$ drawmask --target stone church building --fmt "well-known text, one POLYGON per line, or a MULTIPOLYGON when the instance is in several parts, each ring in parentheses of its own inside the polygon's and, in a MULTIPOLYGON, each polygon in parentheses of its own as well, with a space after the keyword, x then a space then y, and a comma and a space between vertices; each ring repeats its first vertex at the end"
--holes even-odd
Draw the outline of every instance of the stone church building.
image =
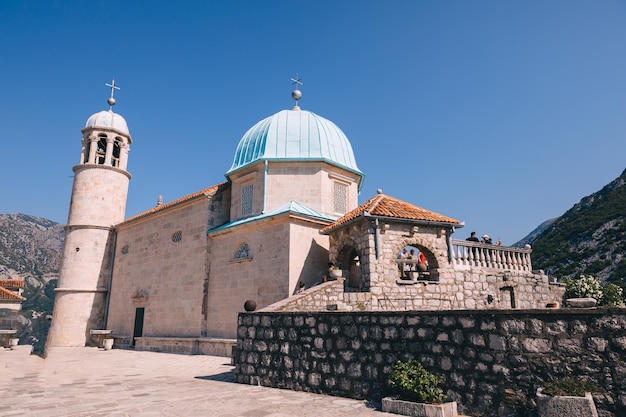
POLYGON ((133 141, 125 119, 111 110, 116 100, 109 98, 110 109, 91 115, 83 129, 79 163, 73 168, 74 180, 60 274, 47 348, 98 344, 94 335, 115 337, 115 345, 170 352, 229 354, 237 334, 237 317, 248 300, 259 309, 360 310, 506 308, 536 308, 558 299, 563 290, 541 273, 531 271, 530 250, 452 240, 453 231, 463 226, 459 221, 379 193, 359 207, 357 198, 365 176, 357 166, 350 142, 340 128, 327 119, 299 107, 300 90, 291 93, 297 105, 270 116, 251 127, 239 141, 225 181, 168 203, 162 203, 133 217, 124 218, 129 180, 129 150, 133 141), (425 253, 429 269, 418 269, 414 261, 397 258, 404 246, 425 253), (340 271, 338 280, 330 278, 329 262, 333 262, 340 271))

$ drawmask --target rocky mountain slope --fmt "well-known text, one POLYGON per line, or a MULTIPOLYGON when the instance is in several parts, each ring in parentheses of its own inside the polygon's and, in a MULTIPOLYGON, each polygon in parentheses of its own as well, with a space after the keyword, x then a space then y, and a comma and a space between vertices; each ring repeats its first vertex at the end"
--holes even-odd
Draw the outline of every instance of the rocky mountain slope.
POLYGON ((531 240, 532 249, 533 269, 544 269, 548 274, 558 277, 576 277, 582 274, 593 275, 604 282, 613 282, 623 287, 626 279, 626 169, 620 176, 597 192, 585 197, 531 240))
MULTIPOLYGON (((7 278, 22 278, 26 281, 24 295, 27 299, 22 305, 22 314, 19 318, 17 326, 19 331, 20 343, 26 343, 35 344, 35 351, 42 351, 49 325, 46 316, 52 314, 54 295, 62 252, 64 233, 62 225, 42 218, 20 214, 0 214, 0 277, 7 278)), ((0 310, 0 316, 8 314, 0 310)))
POLYGON ((545 231, 552 226, 552 224, 559 218, 554 218, 546 220, 542 223, 532 231, 525 237, 511 246, 523 248, 527 244, 531 244, 545 231))

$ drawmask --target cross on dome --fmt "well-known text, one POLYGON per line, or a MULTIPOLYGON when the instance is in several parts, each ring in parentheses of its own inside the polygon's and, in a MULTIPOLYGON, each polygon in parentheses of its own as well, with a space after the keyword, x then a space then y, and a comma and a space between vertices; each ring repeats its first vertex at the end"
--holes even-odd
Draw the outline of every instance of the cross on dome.
POLYGON ((295 84, 296 86, 296 90, 298 90, 298 85, 303 85, 302 81, 301 83, 301 77, 300 79, 298 73, 296 73, 296 78, 291 78, 292 84, 295 84))
POLYGON ((295 79, 291 77, 292 84, 295 84, 295 89, 292 93, 292 97, 295 101, 296 102, 294 107, 293 110, 300 110, 300 108, 298 105, 298 101, 302 98, 302 94, 300 90, 299 89, 299 85, 303 85, 299 76, 297 72, 296 75, 295 79))
POLYGON ((112 110, 112 106, 115 105, 116 101, 114 98, 114 91, 117 90, 121 90, 120 87, 119 87, 115 85, 115 81, 113 78, 111 84, 107 83, 105 84, 106 86, 111 88, 111 93, 110 97, 107 101, 110 106, 110 109, 108 110, 112 110))

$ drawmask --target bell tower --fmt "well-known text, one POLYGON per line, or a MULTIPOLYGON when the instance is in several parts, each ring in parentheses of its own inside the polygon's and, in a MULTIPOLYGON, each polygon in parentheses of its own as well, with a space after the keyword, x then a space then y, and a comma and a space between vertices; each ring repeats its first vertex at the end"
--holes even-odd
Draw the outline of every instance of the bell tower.
POLYGON ((127 170, 129 147, 132 141, 125 119, 111 110, 115 104, 114 93, 120 88, 113 82, 105 85, 112 89, 108 100, 109 110, 96 113, 91 116, 82 130, 82 146, 79 163, 73 167, 74 178, 67 224, 65 228, 65 240, 53 313, 51 328, 48 337, 46 347, 81 347, 91 344, 90 329, 103 329, 105 325, 106 305, 110 284, 115 246, 115 234, 113 226, 124 220, 128 188, 131 176, 127 170))

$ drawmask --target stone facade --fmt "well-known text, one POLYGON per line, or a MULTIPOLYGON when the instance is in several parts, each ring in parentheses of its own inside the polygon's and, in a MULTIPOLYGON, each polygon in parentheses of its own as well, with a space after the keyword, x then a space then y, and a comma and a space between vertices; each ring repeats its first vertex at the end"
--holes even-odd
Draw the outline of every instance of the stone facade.
POLYGON ((206 296, 206 225, 210 222, 209 213, 213 213, 213 221, 220 221, 219 213, 225 211, 219 204, 220 196, 224 191, 220 189, 215 189, 161 211, 157 214, 144 218, 131 219, 117 227, 116 259, 111 289, 107 326, 119 335, 133 336, 137 309, 143 309, 143 326, 139 336, 163 337, 167 336, 198 337, 206 333, 206 308, 203 301, 206 296))
POLYGON ((317 276, 327 262, 327 238, 319 235, 317 227, 307 222, 299 222, 286 213, 277 217, 241 226, 234 230, 228 229, 210 234, 210 269, 208 281, 208 305, 207 332, 210 336, 234 338, 236 333, 236 318, 246 300, 254 300, 258 308, 264 307, 290 296, 295 291, 298 281, 304 277, 317 276), (250 251, 243 257, 236 257, 237 249, 246 244, 250 251))
POLYGON ((555 377, 583 375, 607 391, 593 396, 601 416, 623 416, 626 412, 626 339, 623 332, 626 327, 626 309, 608 308, 591 309, 437 311, 423 312, 269 312, 243 313, 239 315, 237 347, 234 352, 235 380, 242 383, 313 392, 363 399, 379 399, 383 394, 385 380, 392 364, 399 360, 419 359, 429 371, 445 376, 444 385, 449 399, 458 402, 460 412, 476 416, 525 416, 535 408, 535 391, 545 382, 555 377))
MULTIPOLYGON (((275 178, 264 181, 263 163, 234 174, 232 183, 223 184, 153 209, 116 226, 117 237, 116 242, 115 267, 112 278, 107 325, 116 337, 115 346, 133 345, 137 348, 157 351, 222 354, 230 355, 228 349, 207 341, 231 338, 232 345, 236 336, 236 319, 246 300, 254 300, 259 309, 287 298, 296 292, 300 282, 309 287, 319 282, 328 262, 329 238, 318 231, 330 222, 287 211, 267 216, 263 214, 264 197, 268 201, 266 211, 288 202, 294 191, 292 182, 299 184, 297 188, 316 188, 312 194, 317 201, 307 201, 317 208, 322 208, 321 195, 332 195, 332 185, 335 177, 347 178, 350 173, 335 169, 323 163, 309 164, 303 172, 297 172, 295 163, 287 163, 283 169, 278 162, 268 168, 275 178), (252 213, 242 217, 242 187, 252 184, 252 213), (271 183, 273 187, 280 187, 279 175, 284 183, 279 191, 262 192, 264 184, 271 183), (135 325, 138 309, 142 309, 143 323, 139 333, 135 325), (174 233, 180 233, 180 240, 173 242, 174 233), (322 191, 321 186, 330 188, 322 191)), ((349 189, 349 204, 356 204, 357 187, 355 178, 349 189)))
POLYGON ((564 286, 551 280, 541 271, 530 271, 530 249, 499 247, 452 240, 450 227, 416 224, 389 218, 383 222, 365 218, 329 233, 330 243, 329 258, 342 268, 343 276, 342 284, 309 291, 295 298, 270 307, 273 311, 323 311, 329 309, 344 311, 450 310, 499 309, 521 308, 525 309, 544 308, 550 303, 560 303, 564 292, 564 286), (429 265, 427 273, 410 279, 405 278, 402 265, 397 262, 400 251, 407 246, 416 247, 425 254, 429 265), (462 263, 458 256, 460 248, 473 253, 491 251, 501 258, 523 258, 524 262, 499 262, 487 263, 480 259, 462 263))

